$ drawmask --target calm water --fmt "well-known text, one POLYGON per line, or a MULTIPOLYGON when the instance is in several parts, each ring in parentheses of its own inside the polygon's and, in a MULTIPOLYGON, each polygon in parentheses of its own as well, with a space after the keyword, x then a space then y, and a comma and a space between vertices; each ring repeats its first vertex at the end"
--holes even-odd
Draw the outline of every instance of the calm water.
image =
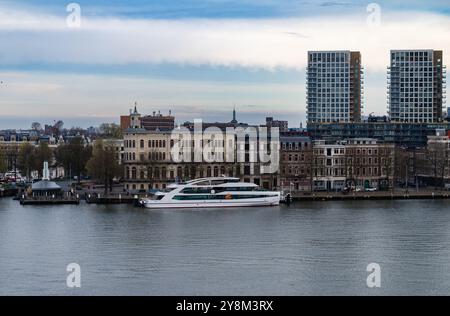
POLYGON ((0 201, 0 294, 105 295, 255 295, 404 294, 450 294, 450 201, 403 201, 327 202, 305 203, 274 208, 221 210, 150 211, 123 205, 107 206, 92 206, 88 205, 45 207, 21 206, 15 201, 4 199, 0 201), (366 266, 372 262, 380 263, 382 271, 381 289, 369 289, 366 284, 366 266), (66 266, 73 262, 80 263, 82 288, 74 290, 66 288, 66 266))

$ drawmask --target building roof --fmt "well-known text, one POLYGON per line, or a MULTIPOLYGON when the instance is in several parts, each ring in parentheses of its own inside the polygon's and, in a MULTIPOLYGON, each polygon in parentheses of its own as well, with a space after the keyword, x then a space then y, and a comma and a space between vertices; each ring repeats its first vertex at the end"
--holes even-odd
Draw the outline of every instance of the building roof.
POLYGON ((35 191, 46 191, 61 190, 61 187, 54 182, 52 181, 44 180, 32 184, 32 190, 35 191))

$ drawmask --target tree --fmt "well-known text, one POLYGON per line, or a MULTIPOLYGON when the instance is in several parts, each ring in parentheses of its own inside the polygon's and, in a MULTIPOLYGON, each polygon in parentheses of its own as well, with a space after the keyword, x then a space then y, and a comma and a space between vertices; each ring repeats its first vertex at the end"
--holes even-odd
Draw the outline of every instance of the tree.
POLYGON ((43 142, 42 141, 36 149, 35 147, 35 159, 34 163, 35 170, 37 170, 39 174, 39 178, 43 176, 42 171, 44 162, 46 161, 50 163, 51 161, 52 163, 53 155, 52 151, 49 147, 47 143, 43 142))
POLYGON ((38 122, 33 122, 31 126, 31 129, 37 132, 42 130, 41 124, 38 122))
POLYGON ((8 147, 4 153, 6 162, 6 165, 8 170, 12 170, 14 172, 14 176, 17 176, 18 160, 19 148, 15 146, 10 146, 12 147, 8 147))
POLYGON ((97 140, 94 145, 92 157, 90 159, 87 164, 87 168, 88 174, 99 182, 104 184, 105 188, 105 196, 107 193, 109 188, 112 192, 112 184, 114 179, 123 175, 123 170, 119 164, 117 156, 114 147, 105 145, 103 140, 97 140))
POLYGON ((20 146, 18 155, 17 160, 20 171, 21 169, 22 175, 24 172, 26 176, 29 180, 31 177, 31 172, 35 170, 35 150, 34 146, 29 143, 25 143, 20 146))
POLYGON ((431 173, 433 177, 433 182, 436 190, 439 182, 443 186, 445 186, 445 182, 446 170, 448 171, 449 161, 449 150, 446 143, 437 141, 433 142, 429 142, 426 150, 427 154, 426 156, 429 163, 431 173))
POLYGON ((81 176, 86 173, 86 167, 87 163, 92 156, 92 146, 85 146, 82 137, 76 137, 71 139, 69 143, 59 146, 55 151, 55 156, 57 163, 63 166, 66 171, 70 176, 73 174, 77 176, 78 184, 81 180, 81 176))
POLYGON ((107 138, 116 138, 114 139, 122 138, 122 130, 120 126, 114 123, 104 123, 100 125, 99 130, 102 135, 107 138))
POLYGON ((356 165, 356 147, 348 145, 345 148, 344 162, 345 170, 345 182, 347 187, 354 186, 355 188, 357 184, 356 181, 355 177, 356 165))
POLYGON ((395 169, 396 164, 395 161, 398 156, 398 149, 393 145, 386 143, 379 147, 378 154, 379 172, 381 179, 384 178, 382 181, 382 186, 380 189, 392 190, 393 192, 395 185, 395 174, 398 173, 395 169))
POLYGON ((317 171, 318 163, 317 159, 316 150, 314 147, 314 141, 311 141, 310 145, 308 150, 305 151, 305 161, 307 165, 307 170, 306 172, 309 177, 309 182, 310 190, 311 194, 313 192, 315 188, 314 184, 315 178, 317 175, 317 171))
POLYGON ((3 149, 0 149, 0 173, 4 173, 7 172, 8 168, 7 162, 7 158, 6 154, 3 149))

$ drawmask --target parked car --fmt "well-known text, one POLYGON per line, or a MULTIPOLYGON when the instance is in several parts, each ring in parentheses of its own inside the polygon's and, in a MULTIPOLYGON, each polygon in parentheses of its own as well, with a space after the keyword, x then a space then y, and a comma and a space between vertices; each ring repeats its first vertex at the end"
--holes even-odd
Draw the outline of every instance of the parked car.
POLYGON ((365 191, 368 192, 374 192, 378 190, 375 188, 366 188, 365 191))

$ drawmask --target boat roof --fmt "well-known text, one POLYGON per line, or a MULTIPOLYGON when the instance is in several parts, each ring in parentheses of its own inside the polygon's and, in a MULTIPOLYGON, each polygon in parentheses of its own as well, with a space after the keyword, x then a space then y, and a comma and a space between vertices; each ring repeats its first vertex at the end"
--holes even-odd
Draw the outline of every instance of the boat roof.
POLYGON ((232 177, 208 177, 206 178, 202 178, 186 181, 188 182, 179 183, 175 183, 168 185, 168 188, 175 188, 181 185, 194 185, 199 184, 203 182, 224 181, 224 183, 216 184, 212 184, 218 186, 219 186, 227 184, 231 182, 233 183, 233 186, 257 186, 256 184, 248 182, 241 182, 240 178, 232 177))
POLYGON ((226 180, 233 181, 240 181, 240 179, 235 177, 227 177, 223 176, 221 177, 214 177, 200 178, 188 181, 184 184, 189 184, 198 182, 203 181, 209 181, 222 180, 228 181, 226 180))

